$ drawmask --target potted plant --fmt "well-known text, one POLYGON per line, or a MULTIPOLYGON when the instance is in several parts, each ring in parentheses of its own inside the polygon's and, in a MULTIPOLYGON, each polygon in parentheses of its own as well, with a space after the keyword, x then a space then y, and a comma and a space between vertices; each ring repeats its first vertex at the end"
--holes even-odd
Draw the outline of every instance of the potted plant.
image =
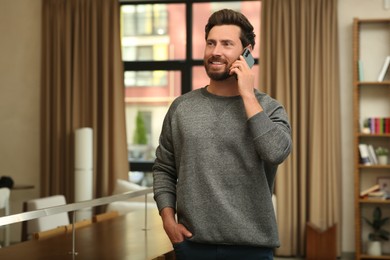
POLYGON ((362 133, 365 134, 370 134, 371 132, 369 119, 365 119, 363 122, 362 133))
POLYGON ((388 162, 388 158, 389 150, 386 148, 379 146, 380 147, 376 148, 375 152, 378 158, 378 160, 379 164, 384 165, 386 165, 388 162))
POLYGON ((382 254, 381 245, 381 241, 386 240, 384 241, 388 241, 389 239, 390 234, 387 230, 383 229, 383 226, 388 222, 389 218, 390 217, 386 217, 382 218, 382 214, 381 209, 380 207, 376 207, 373 212, 372 220, 370 220, 364 217, 365 222, 374 230, 369 234, 368 238, 369 240, 367 251, 368 255, 375 255, 377 256, 382 254))

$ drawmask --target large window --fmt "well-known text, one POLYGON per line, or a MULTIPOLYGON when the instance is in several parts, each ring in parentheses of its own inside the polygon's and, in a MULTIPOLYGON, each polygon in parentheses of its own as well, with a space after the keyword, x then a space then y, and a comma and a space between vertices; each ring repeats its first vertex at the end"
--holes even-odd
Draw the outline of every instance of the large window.
MULTIPOLYGON (((154 159, 155 150, 157 146, 163 120, 169 106, 176 97, 191 90, 203 87, 208 84, 209 80, 203 68, 204 32, 204 27, 211 13, 223 8, 228 8, 243 12, 255 27, 256 39, 256 45, 253 53, 257 63, 259 54, 258 50, 260 30, 260 16, 261 1, 215 1, 211 2, 195 1, 121 1, 121 20, 122 56, 124 63, 127 140, 130 166, 133 172, 130 172, 133 181, 144 185, 150 185, 150 173, 144 173, 150 170, 154 159), (133 138, 142 134, 146 138, 133 138)), ((253 69, 258 71, 256 64, 253 69)))

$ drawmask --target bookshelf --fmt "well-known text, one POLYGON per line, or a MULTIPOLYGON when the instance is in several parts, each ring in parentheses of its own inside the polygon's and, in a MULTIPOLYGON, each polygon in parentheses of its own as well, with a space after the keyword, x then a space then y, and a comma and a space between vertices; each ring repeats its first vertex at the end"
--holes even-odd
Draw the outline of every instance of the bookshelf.
MULTIPOLYGON (((383 216, 390 216, 390 200, 379 198, 360 198, 360 192, 376 184, 380 178, 390 179, 390 164, 383 165, 375 164, 367 165, 362 163, 359 148, 359 144, 363 143, 375 147, 381 146, 390 149, 390 133, 382 131, 373 132, 371 128, 369 133, 362 131, 362 121, 368 118, 383 118, 390 117, 390 81, 386 76, 383 81, 378 81, 378 76, 383 67, 383 63, 390 54, 390 19, 361 19, 355 18, 353 21, 353 96, 354 102, 353 106, 354 156, 354 182, 355 210, 355 243, 356 259, 390 259, 390 241, 382 242, 382 256, 376 256, 368 255, 367 250, 368 235, 371 231, 370 227, 363 220, 364 217, 371 219, 373 209, 378 206, 382 209, 383 216)), ((384 228, 390 231, 390 223, 384 228)))

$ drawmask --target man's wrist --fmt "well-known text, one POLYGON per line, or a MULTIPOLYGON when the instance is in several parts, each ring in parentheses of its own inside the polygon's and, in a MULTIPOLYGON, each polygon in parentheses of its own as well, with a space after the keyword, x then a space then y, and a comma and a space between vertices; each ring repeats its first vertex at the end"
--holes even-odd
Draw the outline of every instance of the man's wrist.
POLYGON ((164 224, 176 223, 175 215, 175 211, 174 209, 170 207, 165 207, 167 208, 163 208, 160 213, 162 220, 164 224))
POLYGON ((262 106, 260 104, 255 95, 250 96, 242 97, 244 104, 246 112, 248 118, 250 118, 256 114, 262 112, 263 110, 262 106))

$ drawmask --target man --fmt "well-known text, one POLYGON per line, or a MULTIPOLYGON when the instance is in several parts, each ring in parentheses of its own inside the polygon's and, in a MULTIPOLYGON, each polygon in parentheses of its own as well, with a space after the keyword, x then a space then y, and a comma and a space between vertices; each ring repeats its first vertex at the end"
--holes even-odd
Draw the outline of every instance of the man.
POLYGON ((253 73, 241 54, 245 48, 252 50, 255 43, 254 38, 253 27, 243 14, 225 9, 212 14, 205 28, 206 36, 206 45, 204 55, 204 65, 211 82, 206 87, 192 91, 177 98, 170 107, 164 121, 154 167, 154 196, 163 221, 163 226, 174 247, 177 259, 273 259, 273 249, 279 246, 277 227, 271 198, 278 164, 282 163, 291 151, 291 138, 290 127, 285 110, 277 101, 255 89, 253 73))

